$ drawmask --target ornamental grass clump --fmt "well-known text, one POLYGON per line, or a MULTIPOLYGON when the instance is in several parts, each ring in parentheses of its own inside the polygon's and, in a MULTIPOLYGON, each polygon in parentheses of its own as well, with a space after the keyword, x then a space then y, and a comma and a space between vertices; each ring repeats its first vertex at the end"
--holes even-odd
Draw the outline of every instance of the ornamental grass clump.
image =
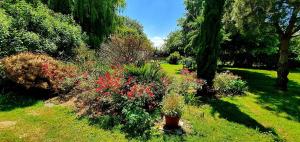
POLYGON ((181 117, 183 112, 184 102, 184 97, 176 93, 171 93, 171 94, 164 96, 162 103, 162 111, 165 117, 165 127, 171 129, 180 127, 179 126, 179 121, 181 117))
POLYGON ((165 116, 178 117, 180 118, 182 116, 184 104, 184 97, 178 94, 174 93, 164 96, 162 103, 162 111, 165 116))

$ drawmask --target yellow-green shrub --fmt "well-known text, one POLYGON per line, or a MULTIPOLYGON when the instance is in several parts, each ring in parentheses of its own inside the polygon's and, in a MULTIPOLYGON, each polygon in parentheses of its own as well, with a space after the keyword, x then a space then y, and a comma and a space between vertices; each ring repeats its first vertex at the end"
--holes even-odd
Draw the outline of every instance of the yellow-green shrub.
POLYGON ((236 95, 241 95, 245 93, 248 89, 247 84, 247 82, 242 80, 241 77, 235 75, 229 72, 222 72, 224 73, 216 74, 216 75, 213 81, 213 86, 214 88, 220 96, 221 95, 229 96, 236 95))
POLYGON ((15 55, 4 58, 1 62, 3 66, 6 77, 12 81, 27 88, 35 88, 48 89, 56 92, 60 91, 65 78, 70 78, 76 76, 76 69, 74 66, 66 64, 51 57, 46 55, 41 54, 25 53, 22 53, 15 55))

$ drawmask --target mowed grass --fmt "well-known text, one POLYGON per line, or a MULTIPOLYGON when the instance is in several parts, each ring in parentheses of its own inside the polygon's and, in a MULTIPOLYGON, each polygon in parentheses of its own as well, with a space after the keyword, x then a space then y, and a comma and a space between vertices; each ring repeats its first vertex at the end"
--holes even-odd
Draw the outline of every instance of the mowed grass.
POLYGON ((265 127, 274 129, 275 132, 282 138, 288 141, 293 142, 300 141, 300 71, 298 70, 291 71, 289 78, 290 79, 289 86, 289 91, 285 92, 279 91, 275 89, 276 73, 275 71, 260 70, 254 69, 237 69, 235 68, 230 70, 235 73, 238 74, 248 81, 249 88, 249 92, 246 96, 229 98, 225 98, 224 100, 233 104, 239 107, 241 111, 243 111, 265 127))
MULTIPOLYGON (((295 71, 290 74, 291 83, 290 84, 290 91, 286 93, 277 91, 273 87, 276 72, 272 71, 249 69, 230 69, 235 73, 240 75, 249 82, 249 91, 246 96, 224 98, 220 100, 210 102, 200 106, 186 106, 183 119, 188 121, 191 125, 193 130, 192 134, 180 135, 172 135, 162 134, 154 130, 149 141, 197 141, 234 141, 238 142, 243 141, 277 141, 284 140, 292 142, 296 142, 300 140, 299 107, 300 75, 299 71, 295 71)), ((45 105, 43 101, 28 100, 24 99, 17 101, 5 102, 5 96, 0 97, 0 122, 15 122, 14 125, 7 127, 0 126, 0 141, 64 141, 103 141, 107 142, 112 141, 128 141, 124 133, 118 128, 111 130, 105 130, 90 124, 87 119, 78 119, 71 109, 63 106, 56 106, 50 107, 45 105)), ((176 79, 182 79, 185 78, 178 73, 182 69, 182 65, 170 65, 165 63, 161 65, 165 71, 176 79)))
MULTIPOLYGON (((199 108, 194 108, 195 110, 203 111, 206 117, 213 117, 215 122, 201 125, 195 125, 195 129, 203 128, 206 133, 213 129, 215 130, 214 137, 223 136, 225 137, 219 141, 233 141, 237 140, 244 141, 256 141, 255 136, 260 141, 269 140, 270 133, 273 141, 288 141, 293 142, 300 141, 300 74, 300 70, 295 70, 290 73, 289 78, 290 79, 288 92, 277 91, 274 86, 276 79, 276 72, 274 71, 251 69, 227 68, 225 69, 229 70, 239 75, 248 82, 249 90, 246 95, 242 96, 230 97, 223 98, 219 100, 213 101, 199 108), (252 132, 253 136, 247 140, 244 139, 244 135, 237 132, 248 133, 249 129, 257 131, 252 132), (208 125, 212 125, 207 128, 208 125), (231 134, 234 134, 232 138, 231 134), (234 127, 235 129, 229 128, 234 127), (229 137, 229 139, 225 138, 229 137)), ((163 69, 170 73, 175 73, 182 68, 178 66, 173 66, 173 68, 166 68, 173 65, 162 65, 163 69)), ((191 117, 194 115, 189 115, 187 116, 191 117)), ((192 122, 196 120, 191 120, 192 122)), ((198 123, 202 123, 197 121, 196 121, 198 123)))
POLYGON ((176 65, 172 65, 167 63, 161 63, 161 66, 162 68, 166 73, 168 75, 171 77, 175 77, 177 79, 182 79, 183 77, 180 73, 180 72, 183 67, 184 66, 180 64, 176 65))
POLYGON ((82 142, 97 141, 103 141, 107 142, 114 141, 126 141, 125 136, 119 132, 108 131, 89 125, 88 120, 84 119, 78 120, 73 112, 69 109, 65 107, 59 106, 48 107, 44 105, 44 103, 38 100, 34 105, 26 107, 20 108, 16 108, 12 110, 6 111, 0 111, 0 122, 9 122, 7 121, 15 122, 15 125, 7 127, 0 126, 0 142, 16 142, 14 141, 34 142, 50 141, 57 142, 69 142, 78 141, 82 142))

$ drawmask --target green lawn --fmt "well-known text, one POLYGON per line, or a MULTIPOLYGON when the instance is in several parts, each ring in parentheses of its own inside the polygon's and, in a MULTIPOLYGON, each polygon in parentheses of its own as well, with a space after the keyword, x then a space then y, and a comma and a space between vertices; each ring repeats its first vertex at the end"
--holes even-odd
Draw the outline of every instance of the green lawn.
POLYGON ((31 141, 38 142, 45 141, 62 142, 71 141, 69 142, 78 141, 108 141, 108 142, 117 140, 120 141, 126 141, 125 136, 119 132, 106 131, 90 125, 86 119, 78 120, 74 114, 70 109, 63 107, 59 106, 49 107, 45 106, 43 102, 38 101, 34 105, 22 108, 17 108, 12 110, 0 112, 0 122, 5 122, 10 121, 15 122, 15 125, 8 127, 2 129, 0 125, 0 141, 9 141, 7 142, 16 141, 31 141))
MULTIPOLYGON (((249 129, 261 129, 258 133, 271 132, 275 137, 275 139, 290 141, 292 142, 300 140, 300 71, 298 70, 292 71, 289 77, 290 81, 289 86, 289 92, 283 92, 274 89, 274 85, 276 78, 276 72, 272 71, 253 69, 226 68, 229 70, 243 77, 248 82, 249 90, 245 96, 241 96, 224 98, 220 100, 212 102, 201 110, 208 112, 206 114, 217 119, 223 119, 234 124, 226 125, 228 126, 237 124, 245 126, 249 129)), ((173 69, 168 67, 173 65, 163 64, 162 66, 167 72, 172 73, 177 76, 177 72, 182 68, 174 64, 173 69)), ((223 129, 231 134, 235 130, 223 129)), ((241 139, 242 135, 236 135, 241 139)), ((241 129, 237 131, 246 131, 241 129)))
MULTIPOLYGON (((294 142, 300 140, 300 125, 299 121, 300 103, 300 72, 293 72, 289 75, 291 80, 290 87, 290 91, 287 93, 279 92, 273 89, 275 76, 275 72, 271 71, 248 69, 229 69, 240 75, 248 81, 250 90, 246 96, 226 98, 203 105, 199 107, 193 106, 187 106, 183 118, 189 121, 194 130, 192 134, 182 136, 172 135, 162 135, 158 133, 153 133, 151 141, 229 141, 269 141, 284 140, 294 142)), ((78 119, 72 111, 68 108, 62 106, 46 107, 42 101, 25 100, 27 103, 18 102, 10 107, 4 100, 3 95, 0 99, 0 125, 7 122, 14 122, 14 124, 6 127, 0 126, 0 141, 127 141, 126 136, 117 129, 113 130, 105 130, 89 124, 86 119, 78 119)), ((175 76, 175 78, 184 78, 177 73, 183 66, 177 65, 162 64, 163 69, 171 76, 175 76)))

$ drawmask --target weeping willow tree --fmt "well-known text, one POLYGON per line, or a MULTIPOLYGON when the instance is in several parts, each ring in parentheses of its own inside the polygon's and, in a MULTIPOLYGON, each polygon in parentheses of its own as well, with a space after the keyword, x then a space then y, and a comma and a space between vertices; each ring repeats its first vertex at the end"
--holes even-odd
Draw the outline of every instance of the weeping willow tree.
POLYGON ((87 33, 88 37, 88 43, 92 48, 96 48, 100 47, 101 42, 114 31, 117 22, 118 16, 118 12, 119 8, 124 7, 126 1, 122 0, 48 0, 47 3, 49 7, 55 11, 60 12, 64 14, 72 14, 74 18, 81 26, 83 30, 87 33))
POLYGON ((221 36, 220 38, 221 21, 223 14, 225 0, 205 0, 204 10, 203 15, 204 19, 200 27, 200 32, 196 39, 194 44, 197 49, 198 49, 197 54, 197 74, 198 78, 202 78, 207 80, 208 84, 211 85, 217 68, 218 50, 219 50, 220 42, 221 36))
POLYGON ((60 12, 63 14, 71 14, 73 9, 74 4, 74 0, 50 0, 46 1, 44 0, 44 3, 47 3, 49 8, 55 11, 60 12))
POLYGON ((92 47, 97 48, 104 39, 106 37, 111 33, 112 33, 115 28, 114 24, 115 25, 118 17, 117 12, 119 8, 119 7, 124 5, 124 1, 122 0, 76 0, 75 6, 74 9, 74 16, 75 20, 79 22, 83 29, 83 30, 87 32, 89 39, 89 43, 92 47))

